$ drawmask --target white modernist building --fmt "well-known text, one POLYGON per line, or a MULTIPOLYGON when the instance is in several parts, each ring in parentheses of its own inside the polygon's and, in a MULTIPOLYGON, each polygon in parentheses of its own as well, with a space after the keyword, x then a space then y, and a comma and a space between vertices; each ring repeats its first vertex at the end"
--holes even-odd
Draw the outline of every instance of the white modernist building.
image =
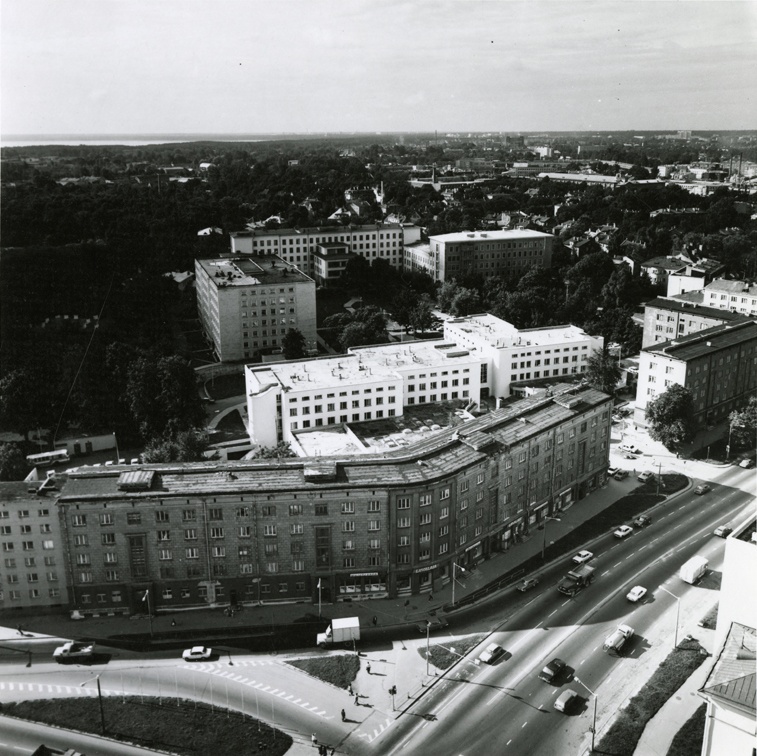
POLYGON ((402 269, 404 245, 419 241, 421 234, 420 228, 412 225, 392 224, 368 224, 344 226, 272 229, 256 229, 230 233, 232 255, 278 255, 284 260, 311 275, 315 274, 315 253, 324 251, 323 245, 343 244, 346 252, 356 253, 371 261, 382 258, 398 269, 402 269))
POLYGON ((729 310, 751 316, 757 315, 757 284, 734 280, 716 279, 703 288, 703 305, 715 308, 729 310))
POLYGON ((289 329, 299 330, 304 335, 307 351, 317 352, 316 330, 315 282, 294 266, 287 264, 278 257, 272 255, 264 257, 254 256, 217 259, 197 259, 195 265, 198 312, 205 333, 211 341, 219 361, 245 360, 260 352, 281 346, 283 338, 289 329))
POLYGON ((351 348, 346 355, 264 365, 247 365, 245 370, 247 403, 248 430, 252 443, 271 447, 281 441, 292 441, 294 432, 403 415, 404 406, 457 400, 478 402, 480 394, 481 357, 441 340, 351 348))
POLYGON ((590 336, 578 327, 571 325, 520 330, 505 321, 488 314, 481 314, 447 320, 444 324, 444 336, 446 340, 468 349, 482 357, 485 377, 482 381, 488 389, 488 396, 507 398, 511 395, 511 384, 518 382, 570 377, 585 372, 589 355, 603 348, 604 338, 590 336))
POLYGON ((252 443, 267 446, 283 441, 292 441, 294 432, 403 415, 405 407, 451 401, 476 404, 492 396, 505 398, 511 395, 510 387, 513 382, 575 377, 585 371, 589 355, 602 348, 602 339, 589 336, 576 326, 520 330, 493 316, 485 314, 449 320, 445 324, 444 339, 352 348, 346 355, 264 365, 247 365, 245 369, 249 435, 252 443))

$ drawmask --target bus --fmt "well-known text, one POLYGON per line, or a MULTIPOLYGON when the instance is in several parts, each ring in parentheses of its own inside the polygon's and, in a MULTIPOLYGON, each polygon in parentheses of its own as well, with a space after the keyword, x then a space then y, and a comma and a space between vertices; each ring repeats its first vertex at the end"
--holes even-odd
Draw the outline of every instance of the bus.
POLYGON ((70 460, 67 449, 61 449, 57 450, 27 455, 26 460, 30 465, 35 466, 49 467, 61 463, 68 463, 70 460))

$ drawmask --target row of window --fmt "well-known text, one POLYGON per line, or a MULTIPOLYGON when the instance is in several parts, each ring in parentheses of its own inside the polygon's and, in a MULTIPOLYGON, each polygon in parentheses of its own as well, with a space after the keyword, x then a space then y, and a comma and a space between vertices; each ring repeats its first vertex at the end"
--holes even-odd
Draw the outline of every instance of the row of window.
MULTIPOLYGON (((17 515, 20 520, 26 518, 31 517, 30 510, 26 509, 17 510, 17 515)), ((9 519, 11 514, 9 510, 5 509, 0 509, 0 519, 9 519)), ((49 516, 49 509, 39 509, 37 512, 37 516, 41 517, 45 517, 49 516)))
MULTIPOLYGON (((10 584, 14 584, 19 582, 19 575, 14 573, 8 573, 6 576, 6 581, 10 584)), ((34 583, 39 582, 39 573, 26 573, 26 580, 30 583, 34 583)), ((57 582, 58 579, 57 572, 52 571, 45 573, 45 579, 51 582, 57 582)))
MULTIPOLYGON (((39 524, 40 533, 46 534, 52 532, 52 526, 48 523, 39 524)), ((19 533, 23 535, 32 533, 32 525, 19 525, 19 533)), ((0 527, 0 535, 11 535, 13 531, 12 526, 4 525, 0 527)))
MULTIPOLYGON (((23 551, 31 551, 35 550, 34 541, 21 541, 21 547, 23 551)), ((14 551, 15 547, 14 542, 2 542, 2 550, 5 552, 9 552, 14 551)), ((42 540, 42 548, 46 550, 50 550, 54 549, 54 542, 51 540, 42 540)))
MULTIPOLYGON (((22 592, 14 589, 7 591, 7 600, 14 601, 20 601, 22 598, 22 592)), ((61 597, 61 593, 59 588, 49 588, 47 593, 48 598, 55 599, 61 597)), ((38 599, 42 597, 42 594, 39 589, 33 588, 28 590, 28 597, 31 599, 38 599)), ((4 602, 6 600, 6 596, 4 591, 0 589, 0 602, 4 602)))

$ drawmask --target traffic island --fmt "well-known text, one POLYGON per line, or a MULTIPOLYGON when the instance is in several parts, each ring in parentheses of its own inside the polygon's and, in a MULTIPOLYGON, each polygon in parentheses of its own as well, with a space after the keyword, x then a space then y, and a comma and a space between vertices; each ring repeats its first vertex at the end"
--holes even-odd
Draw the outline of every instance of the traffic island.
POLYGON ((292 737, 240 712, 190 700, 173 698, 137 697, 111 695, 87 698, 34 700, 3 705, 3 714, 70 730, 74 721, 79 731, 153 749, 158 749, 183 756, 204 756, 218 752, 219 744, 223 745, 223 752, 240 756, 279 756, 286 753, 293 743, 292 737))
POLYGON ((647 724, 654 716, 704 661, 709 654, 695 638, 687 637, 675 648, 661 664, 649 680, 618 714, 609 729, 591 753, 618 756, 632 756, 647 724))

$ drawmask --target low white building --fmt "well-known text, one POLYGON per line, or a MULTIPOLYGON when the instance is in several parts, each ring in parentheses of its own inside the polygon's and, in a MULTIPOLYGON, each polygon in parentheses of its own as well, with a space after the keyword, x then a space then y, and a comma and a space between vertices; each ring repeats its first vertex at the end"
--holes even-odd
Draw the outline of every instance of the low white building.
POLYGON ((520 330, 505 321, 488 314, 480 314, 444 321, 444 336, 446 340, 468 349, 482 357, 482 384, 485 388, 483 399, 492 396, 506 398, 511 395, 510 384, 517 382, 570 377, 585 372, 589 355, 603 348, 603 338, 590 336, 578 327, 571 325, 520 330))
POLYGON ((248 431, 252 443, 271 447, 281 441, 292 441, 294 432, 385 418, 402 416, 406 406, 457 400, 478 402, 481 394, 481 357, 442 340, 435 340, 352 348, 346 355, 265 365, 247 365, 245 371, 247 402, 248 431))

